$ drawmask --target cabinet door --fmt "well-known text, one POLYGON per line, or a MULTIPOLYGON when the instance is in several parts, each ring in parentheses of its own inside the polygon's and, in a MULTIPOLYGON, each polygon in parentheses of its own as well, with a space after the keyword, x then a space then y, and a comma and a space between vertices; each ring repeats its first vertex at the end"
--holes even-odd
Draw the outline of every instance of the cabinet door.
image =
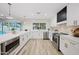
POLYGON ((20 44, 21 46, 24 42, 24 35, 21 35, 20 38, 20 44))
POLYGON ((68 54, 68 53, 67 49, 70 48, 68 46, 68 42, 67 44, 63 38, 60 38, 60 49, 63 54, 68 54))
POLYGON ((67 7, 67 25, 79 25, 79 4, 77 4, 73 3, 75 4, 69 4, 67 7))
POLYGON ((24 34, 24 38, 25 44, 27 42, 29 38, 28 37, 28 33, 26 33, 24 34))

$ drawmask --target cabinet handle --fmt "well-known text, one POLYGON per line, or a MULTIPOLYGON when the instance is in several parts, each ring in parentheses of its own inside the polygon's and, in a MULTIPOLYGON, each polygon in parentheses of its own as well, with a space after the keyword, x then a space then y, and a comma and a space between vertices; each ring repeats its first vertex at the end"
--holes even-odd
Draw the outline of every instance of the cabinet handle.
POLYGON ((75 25, 75 21, 73 21, 74 27, 75 25))
POLYGON ((63 43, 65 44, 65 48, 68 48, 68 44, 67 43, 63 43))
POLYGON ((73 24, 74 22, 74 26, 77 26, 77 20, 74 20, 73 24))
POLYGON ((75 24, 77 25, 77 20, 75 20, 75 24))

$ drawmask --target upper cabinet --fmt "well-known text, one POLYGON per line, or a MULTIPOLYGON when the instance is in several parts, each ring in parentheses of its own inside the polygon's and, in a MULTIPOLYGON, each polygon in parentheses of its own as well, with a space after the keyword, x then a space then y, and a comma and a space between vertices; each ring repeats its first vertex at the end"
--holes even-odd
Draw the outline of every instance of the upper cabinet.
POLYGON ((68 4, 67 9, 67 25, 70 26, 78 26, 79 24, 79 4, 75 3, 70 3, 72 4, 68 4))
POLYGON ((53 21, 51 21, 52 23, 51 22, 52 26, 52 27, 56 27, 57 25, 61 25, 66 24, 68 26, 79 26, 79 3, 70 3, 68 4, 61 8, 62 9, 58 11, 58 14, 57 12, 55 16, 57 16, 51 20, 53 21), (67 7, 66 8, 66 6, 67 6, 67 7))

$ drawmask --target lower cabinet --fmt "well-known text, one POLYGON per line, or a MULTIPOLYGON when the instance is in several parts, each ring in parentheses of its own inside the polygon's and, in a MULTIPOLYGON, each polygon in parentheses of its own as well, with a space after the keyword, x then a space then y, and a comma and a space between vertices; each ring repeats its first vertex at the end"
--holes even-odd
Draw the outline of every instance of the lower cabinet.
POLYGON ((23 33, 25 34, 20 35, 20 45, 21 45, 27 42, 28 40, 28 33, 23 33))
POLYGON ((60 49, 63 54, 68 55, 79 55, 79 43, 78 43, 74 41, 70 40, 71 39, 67 37, 63 37, 63 35, 60 39, 60 49))
POLYGON ((67 46, 68 48, 67 43, 64 42, 64 39, 60 38, 60 49, 63 54, 67 54, 67 46))
POLYGON ((20 45, 22 45, 23 44, 25 40, 24 39, 24 34, 20 36, 20 45))
POLYGON ((42 39, 43 38, 42 35, 43 37, 43 32, 39 31, 34 31, 30 34, 32 34, 31 38, 34 39, 42 39))

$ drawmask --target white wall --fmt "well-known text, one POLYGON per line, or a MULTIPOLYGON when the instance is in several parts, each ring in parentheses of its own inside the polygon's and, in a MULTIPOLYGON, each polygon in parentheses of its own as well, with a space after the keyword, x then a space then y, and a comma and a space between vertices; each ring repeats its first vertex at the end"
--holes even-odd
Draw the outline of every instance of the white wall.
POLYGON ((61 10, 66 6, 69 4, 65 4, 57 8, 56 12, 52 14, 54 15, 53 16, 51 20, 51 25, 52 27, 56 27, 57 25, 57 13, 61 10))
POLYGON ((30 19, 28 20, 27 18, 25 22, 24 20, 24 29, 33 30, 33 25, 31 24, 36 23, 46 23, 46 28, 47 30, 50 26, 50 19, 30 19))
POLYGON ((57 21, 56 23, 57 19, 57 15, 55 14, 51 20, 51 26, 54 27, 57 25, 57 21))

